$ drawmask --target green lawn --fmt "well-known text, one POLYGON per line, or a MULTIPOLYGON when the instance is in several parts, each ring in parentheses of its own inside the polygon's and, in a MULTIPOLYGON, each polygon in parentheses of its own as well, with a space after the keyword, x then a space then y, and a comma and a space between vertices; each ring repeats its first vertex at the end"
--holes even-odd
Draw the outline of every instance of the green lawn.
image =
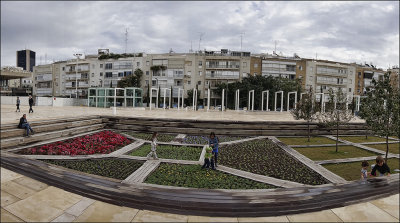
POLYGON ((310 138, 310 142, 308 142, 308 137, 279 137, 278 139, 287 145, 310 145, 329 144, 335 144, 335 141, 331 139, 324 137, 312 137, 310 138))
MULTIPOLYGON (((379 137, 375 136, 368 136, 366 140, 365 136, 340 136, 339 139, 345 140, 356 143, 376 142, 383 142, 387 140, 384 138, 379 137)), ((389 139, 389 141, 393 141, 391 140, 389 139)))
MULTIPOLYGON (((202 147, 192 147, 180 146, 162 145, 158 145, 156 151, 158 158, 172 159, 181 160, 199 160, 202 149, 202 147)), ((146 157, 149 153, 151 150, 151 146, 150 144, 146 144, 131 152, 129 155, 136 156, 146 157)))
MULTIPOLYGON (((398 154, 400 153, 399 144, 400 143, 390 143, 389 146, 389 152, 392 153, 398 154)), ((383 151, 386 152, 386 144, 368 144, 370 145, 366 145, 366 146, 378 149, 383 151)))
MULTIPOLYGON (((334 164, 328 164, 322 165, 323 167, 349 181, 355 180, 359 180, 361 175, 361 161, 357 162, 346 163, 334 164)), ((400 173, 393 170, 397 169, 400 169, 399 164, 399 159, 395 158, 390 158, 392 159, 388 159, 388 165, 390 168, 392 174, 395 173, 400 173)), ((368 161, 370 165, 368 168, 368 169, 369 174, 372 170, 371 167, 372 164, 375 164, 375 160, 370 160, 368 161)))
POLYGON ((335 146, 332 146, 328 147, 308 147, 292 148, 294 149, 312 160, 322 160, 341 159, 345 158, 362 157, 372 156, 376 155, 375 153, 371 152, 352 146, 339 146, 338 148, 338 152, 335 152, 336 147, 335 146))
POLYGON ((144 182, 146 183, 182 187, 201 188, 214 189, 265 189, 276 188, 275 186, 262 183, 245 178, 221 172, 217 170, 201 169, 201 165, 186 165, 165 163, 161 163, 159 167, 152 173, 148 176, 144 182))

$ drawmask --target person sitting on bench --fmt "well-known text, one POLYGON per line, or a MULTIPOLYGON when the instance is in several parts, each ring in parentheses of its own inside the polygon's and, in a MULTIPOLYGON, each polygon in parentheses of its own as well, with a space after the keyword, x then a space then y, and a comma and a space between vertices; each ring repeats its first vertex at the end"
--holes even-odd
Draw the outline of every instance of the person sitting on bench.
POLYGON ((26 114, 22 114, 24 115, 20 118, 20 121, 18 127, 19 128, 26 129, 26 137, 29 137, 29 132, 30 130, 33 135, 34 133, 34 132, 32 128, 31 128, 29 123, 28 123, 26 118, 26 114))

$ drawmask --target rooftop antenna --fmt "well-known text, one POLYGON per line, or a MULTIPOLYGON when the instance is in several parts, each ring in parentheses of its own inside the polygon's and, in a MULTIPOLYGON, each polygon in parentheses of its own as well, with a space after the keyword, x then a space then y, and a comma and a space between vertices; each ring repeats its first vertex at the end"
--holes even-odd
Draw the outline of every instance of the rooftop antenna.
POLYGON ((192 40, 191 43, 191 47, 189 51, 191 54, 193 51, 192 44, 192 40))
POLYGON ((240 33, 241 39, 241 52, 242 50, 242 39, 244 34, 245 36, 245 32, 241 32, 243 33, 240 33))
POLYGON ((125 35, 125 55, 127 51, 128 34, 128 28, 126 28, 125 35))
POLYGON ((199 46, 198 50, 200 51, 201 42, 202 38, 203 37, 205 33, 204 32, 200 32, 202 33, 199 33, 199 46))

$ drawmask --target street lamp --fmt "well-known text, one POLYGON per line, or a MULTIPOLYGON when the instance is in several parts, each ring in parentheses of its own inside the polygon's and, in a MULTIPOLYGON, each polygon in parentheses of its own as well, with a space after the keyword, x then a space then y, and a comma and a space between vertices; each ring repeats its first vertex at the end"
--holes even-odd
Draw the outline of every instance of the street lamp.
POLYGON ((76 98, 78 98, 78 90, 77 88, 78 84, 77 79, 78 81, 77 74, 77 70, 79 57, 83 55, 79 53, 76 54, 72 54, 76 57, 77 57, 76 65, 75 69, 76 73, 76 80, 75 84, 76 88, 76 98))

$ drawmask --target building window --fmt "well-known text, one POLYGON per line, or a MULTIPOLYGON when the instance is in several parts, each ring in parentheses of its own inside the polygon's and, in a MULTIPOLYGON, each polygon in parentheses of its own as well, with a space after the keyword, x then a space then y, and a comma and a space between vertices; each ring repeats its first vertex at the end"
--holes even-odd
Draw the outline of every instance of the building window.
POLYGON ((152 80, 152 86, 156 86, 156 80, 152 80))
POLYGON ((112 63, 106 63, 105 65, 105 69, 112 69, 112 63))
POLYGON ((254 65, 254 68, 257 68, 258 66, 258 64, 256 62, 254 65))
POLYGON ((124 72, 119 72, 118 75, 118 77, 124 77, 124 72))
POLYGON ((100 64, 100 68, 103 68, 103 64, 100 64))
POLYGON ((202 61, 199 61, 199 65, 198 63, 200 69, 201 67, 202 69, 202 61))
POLYGON ((149 71, 146 71, 146 75, 149 75, 149 71))
POLYGON ((199 71, 199 76, 202 76, 202 71, 199 71))
POLYGON ((146 61, 146 66, 149 66, 149 61, 146 61))
POLYGON ((65 71, 65 67, 62 67, 62 70, 65 71))
POLYGON ((137 62, 137 67, 141 66, 140 65, 140 62, 137 62))
POLYGON ((361 72, 358 72, 358 78, 361 78, 361 72))
POLYGON ((94 77, 94 73, 92 73, 92 77, 94 77))
POLYGON ((146 85, 150 84, 149 83, 149 80, 145 80, 146 85))
POLYGON ((286 65, 286 71, 295 71, 295 65, 286 65))
POLYGON ((191 83, 191 81, 190 81, 187 82, 189 86, 191 83))
POLYGON ((351 88, 349 88, 349 92, 351 92, 351 88))
POLYGON ((298 67, 300 71, 301 69, 302 71, 302 66, 301 65, 298 67))
POLYGON ((113 72, 106 72, 105 75, 106 78, 111 78, 113 76, 112 73, 113 72))
POLYGON ((100 76, 103 76, 103 72, 100 72, 100 76))
POLYGON ((201 81, 198 81, 198 85, 201 85, 201 81))
POLYGON ((243 62, 243 67, 247 67, 247 62, 243 62))

